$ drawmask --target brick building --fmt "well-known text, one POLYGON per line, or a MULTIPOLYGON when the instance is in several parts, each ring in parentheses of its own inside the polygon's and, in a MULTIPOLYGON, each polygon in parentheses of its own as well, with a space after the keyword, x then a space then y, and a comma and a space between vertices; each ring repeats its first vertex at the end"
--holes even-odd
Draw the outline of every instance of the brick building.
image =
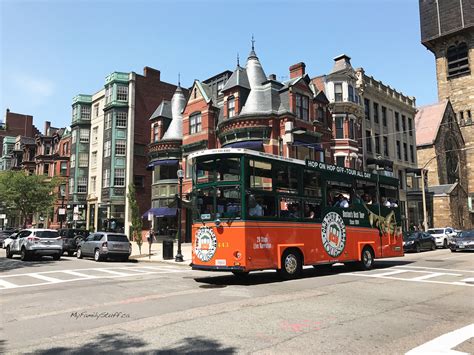
MULTIPOLYGON (((438 99, 441 105, 445 100, 450 100, 450 105, 460 128, 463 141, 459 140, 453 144, 457 147, 462 147, 463 152, 457 151, 456 161, 461 161, 465 153, 466 172, 461 174, 459 183, 466 189, 467 198, 463 204, 469 211, 469 216, 463 225, 466 227, 474 225, 474 122, 473 118, 474 110, 474 80, 473 76, 474 64, 474 8, 469 0, 419 0, 421 32, 421 43, 435 55, 438 92, 438 99)), ((441 182, 448 168, 437 160, 430 163, 434 166, 429 168, 433 174, 438 175, 441 182)), ((419 156, 419 165, 423 166, 428 162, 419 156)))
POLYGON ((11 137, 15 137, 19 135, 27 137, 35 137, 35 135, 40 133, 38 129, 33 125, 33 116, 24 114, 14 113, 7 109, 5 115, 3 122, 0 122, 0 156, 2 155, 3 145, 3 137, 9 136, 11 137))

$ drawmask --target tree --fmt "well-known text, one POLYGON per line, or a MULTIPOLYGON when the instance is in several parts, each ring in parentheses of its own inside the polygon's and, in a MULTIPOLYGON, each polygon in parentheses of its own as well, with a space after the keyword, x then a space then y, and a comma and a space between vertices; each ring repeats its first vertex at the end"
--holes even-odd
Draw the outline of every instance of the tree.
POLYGON ((128 188, 129 192, 128 191, 127 196, 131 212, 131 217, 132 227, 131 225, 132 238, 137 244, 139 248, 139 252, 141 255, 141 248, 143 243, 142 236, 142 221, 138 205, 136 198, 136 191, 134 185, 130 184, 128 188))
POLYGON ((0 173, 0 199, 4 204, 9 212, 17 212, 23 222, 23 227, 26 227, 26 223, 27 217, 36 213, 47 213, 53 206, 55 199, 54 191, 61 181, 55 177, 51 179, 45 176, 37 175, 30 175, 21 171, 4 171, 0 173))

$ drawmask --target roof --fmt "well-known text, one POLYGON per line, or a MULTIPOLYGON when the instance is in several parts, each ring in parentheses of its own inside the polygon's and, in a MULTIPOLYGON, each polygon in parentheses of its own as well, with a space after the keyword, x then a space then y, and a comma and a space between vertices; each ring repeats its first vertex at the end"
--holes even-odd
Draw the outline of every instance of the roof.
POLYGON ((325 75, 321 75, 313 78, 311 80, 313 84, 316 88, 318 90, 324 92, 325 90, 325 82, 324 84, 325 79, 325 75))
POLYGON ((161 117, 172 118, 171 102, 167 100, 163 100, 149 119, 150 120, 157 119, 155 118, 161 117))
POLYGON ((429 145, 433 144, 436 139, 440 125, 443 119, 449 101, 445 100, 434 104, 420 107, 415 117, 416 142, 417 146, 429 145))
POLYGON ((429 192, 434 194, 435 195, 450 195, 456 187, 458 184, 459 183, 456 183, 452 184, 448 184, 433 186, 428 187, 428 190, 429 192))
POLYGON ((239 86, 248 89, 250 89, 250 85, 248 80, 247 73, 246 69, 243 68, 239 66, 238 65, 236 69, 231 76, 227 81, 222 90, 223 91, 230 89, 234 87, 239 86))

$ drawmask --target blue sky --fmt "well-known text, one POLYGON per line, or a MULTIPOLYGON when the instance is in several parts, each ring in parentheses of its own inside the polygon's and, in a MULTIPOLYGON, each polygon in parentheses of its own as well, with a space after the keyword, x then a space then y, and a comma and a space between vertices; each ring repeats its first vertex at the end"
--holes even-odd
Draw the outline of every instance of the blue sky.
POLYGON ((334 57, 342 53, 350 55, 353 67, 363 67, 367 74, 408 95, 416 97, 418 106, 437 101, 434 56, 420 44, 418 0, 354 0, 218 1, 143 1, 111 1, 107 0, 49 1, 0 0, 1 84, 0 100, 1 120, 7 107, 14 112, 34 115, 34 124, 42 130, 44 120, 50 120, 54 126, 65 126, 70 123, 72 98, 78 93, 91 94, 103 87, 105 76, 114 71, 142 73, 144 65, 160 69, 162 80, 175 83, 180 71, 182 86, 190 86, 195 78, 203 80, 223 71, 235 69, 237 52, 243 66, 249 52, 251 35, 255 36, 255 48, 267 75, 274 73, 281 79, 288 76, 288 66, 301 61, 306 62, 306 71, 311 77, 327 73, 331 70, 334 57))

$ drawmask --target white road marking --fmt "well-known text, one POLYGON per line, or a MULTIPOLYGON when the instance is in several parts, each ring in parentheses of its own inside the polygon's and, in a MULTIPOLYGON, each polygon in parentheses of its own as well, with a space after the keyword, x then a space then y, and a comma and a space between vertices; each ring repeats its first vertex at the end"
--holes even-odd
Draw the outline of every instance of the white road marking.
POLYGON ((467 326, 445 334, 438 337, 407 352, 406 355, 439 354, 455 354, 459 355, 468 353, 452 350, 453 348, 462 343, 473 337, 474 337, 474 323, 467 326))
POLYGON ((98 277, 92 275, 88 275, 81 273, 69 270, 63 270, 61 272, 75 276, 79 277, 80 278, 89 279, 93 279, 98 277))
POLYGON ((64 281, 59 279, 50 277, 37 273, 32 273, 28 275, 28 276, 52 283, 58 283, 62 281, 64 281))
POLYGON ((381 273, 375 274, 380 277, 385 276, 389 276, 397 274, 404 273, 407 271, 405 270, 395 270, 387 272, 383 273, 381 273))
POLYGON ((426 279, 437 277, 440 276, 447 275, 446 273, 430 273, 432 274, 428 274, 416 277, 411 279, 413 281, 427 280, 426 279))
POLYGON ((132 276, 135 274, 129 274, 121 272, 115 271, 108 269, 95 269, 95 271, 98 271, 108 273, 113 275, 126 276, 132 276))
POLYGON ((463 272, 474 273, 474 271, 472 270, 462 270, 456 269, 438 268, 429 267, 413 266, 406 266, 400 265, 402 266, 394 266, 397 268, 402 268, 417 269, 436 270, 452 271, 457 272, 463 272))
POLYGON ((4 288, 13 288, 17 287, 17 285, 6 281, 1 279, 0 280, 0 286, 2 286, 4 288))

